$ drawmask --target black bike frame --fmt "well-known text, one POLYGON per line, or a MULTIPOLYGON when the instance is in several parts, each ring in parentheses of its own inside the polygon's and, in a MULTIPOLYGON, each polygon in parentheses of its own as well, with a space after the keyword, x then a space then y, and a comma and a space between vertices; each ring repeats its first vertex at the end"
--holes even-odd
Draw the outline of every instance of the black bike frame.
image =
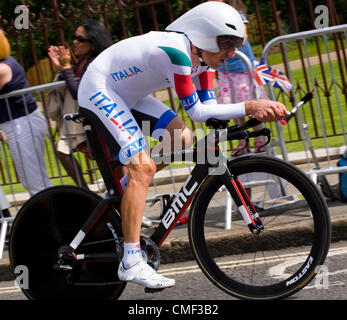
MULTIPOLYGON (((257 213, 240 181, 234 178, 230 172, 227 165, 227 160, 221 152, 218 146, 220 136, 222 131, 211 130, 211 132, 202 139, 198 141, 193 149, 178 151, 152 156, 155 162, 159 159, 174 162, 177 156, 181 156, 184 160, 188 159, 196 163, 196 165, 179 192, 169 202, 162 212, 162 220, 150 238, 159 248, 189 206, 196 192, 202 184, 205 179, 215 172, 218 166, 222 166, 224 171, 220 176, 223 183, 227 188, 240 211, 245 221, 252 232, 259 230, 259 226, 261 222, 257 213), (211 162, 211 157, 214 162, 218 159, 217 163, 212 163, 211 162), (211 154, 216 156, 210 157, 211 154)), ((100 170, 110 197, 101 201, 73 240, 70 245, 74 253, 87 234, 111 204, 119 205, 123 194, 123 190, 120 184, 115 168, 120 165, 118 161, 112 158, 102 137, 89 122, 85 119, 84 126, 90 148, 100 170)), ((75 259, 80 260, 97 258, 100 262, 100 254, 94 256, 88 253, 88 257, 84 255, 75 255, 75 259)), ((104 260, 110 260, 110 253, 105 254, 104 260)))

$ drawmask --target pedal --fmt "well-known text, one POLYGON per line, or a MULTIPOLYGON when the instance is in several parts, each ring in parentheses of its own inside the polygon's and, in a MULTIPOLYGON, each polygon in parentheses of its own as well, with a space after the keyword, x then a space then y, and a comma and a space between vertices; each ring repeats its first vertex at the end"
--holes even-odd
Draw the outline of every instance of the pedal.
POLYGON ((160 288, 156 289, 152 288, 147 288, 147 287, 144 289, 145 293, 153 293, 161 291, 165 289, 166 288, 160 288))
POLYGON ((151 228, 153 226, 153 222, 152 220, 147 218, 144 215, 142 218, 142 222, 141 226, 147 228, 151 228))
POLYGON ((72 266, 64 264, 56 263, 58 264, 54 264, 53 267, 53 269, 59 271, 70 271, 72 270, 72 266))

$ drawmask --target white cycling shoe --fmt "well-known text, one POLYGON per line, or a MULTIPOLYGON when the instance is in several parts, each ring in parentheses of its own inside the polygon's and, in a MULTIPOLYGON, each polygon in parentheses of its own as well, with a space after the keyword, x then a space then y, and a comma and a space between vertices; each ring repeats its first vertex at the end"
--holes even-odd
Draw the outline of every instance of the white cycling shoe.
POLYGON ((150 289, 162 289, 175 286, 175 280, 163 276, 159 274, 143 260, 141 260, 136 264, 128 269, 124 269, 122 261, 119 265, 118 272, 118 276, 120 280, 138 284, 150 289))

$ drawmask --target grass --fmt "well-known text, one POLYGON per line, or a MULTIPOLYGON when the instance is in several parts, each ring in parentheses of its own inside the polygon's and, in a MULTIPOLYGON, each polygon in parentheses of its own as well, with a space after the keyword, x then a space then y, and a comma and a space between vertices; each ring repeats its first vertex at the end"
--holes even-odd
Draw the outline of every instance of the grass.
MULTIPOLYGON (((300 52, 298 46, 298 41, 288 41, 285 45, 287 52, 288 60, 291 61, 300 59, 300 52)), ((269 60, 268 60, 270 65, 273 65, 281 63, 284 61, 279 44, 270 51, 269 60)), ((317 55, 317 47, 315 39, 307 39, 306 43, 308 55, 311 57, 317 55)), ((253 45, 252 47, 254 54, 258 60, 260 59, 263 49, 262 45, 253 45)), ((327 37, 327 41, 329 52, 335 51, 335 45, 334 41, 331 37, 327 37)), ((321 37, 318 40, 320 51, 322 54, 326 53, 326 49, 324 41, 321 37)), ((299 40, 301 45, 303 55, 305 56, 305 49, 302 40, 299 40)), ((341 51, 341 44, 342 43, 338 42, 339 48, 341 51)), ((345 39, 343 47, 345 48, 345 39)))

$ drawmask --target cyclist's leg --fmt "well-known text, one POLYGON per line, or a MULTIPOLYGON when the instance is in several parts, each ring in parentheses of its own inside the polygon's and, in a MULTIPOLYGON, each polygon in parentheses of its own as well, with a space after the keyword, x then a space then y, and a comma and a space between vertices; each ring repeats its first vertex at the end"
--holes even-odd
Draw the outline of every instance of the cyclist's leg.
POLYGON ((124 247, 122 263, 119 265, 118 274, 119 278, 124 281, 128 281, 142 285, 148 288, 159 289, 174 286, 176 280, 160 276, 155 270, 145 263, 142 257, 142 252, 140 248, 140 233, 147 191, 156 170, 156 167, 145 149, 132 157, 129 163, 125 164, 128 170, 129 180, 123 198, 121 206, 122 218, 122 226, 124 238, 124 247))
MULTIPOLYGON (((139 101, 131 110, 137 122, 141 125, 142 131, 146 136, 151 136, 161 142, 152 150, 154 154, 159 151, 168 152, 180 150, 189 148, 193 142, 192 133, 183 120, 165 104, 151 96, 147 96, 139 101)), ((167 163, 157 164, 157 172, 169 164, 167 163)))
POLYGON ((145 149, 131 158, 130 162, 125 165, 128 171, 129 178, 127 187, 124 193, 121 206, 124 241, 128 243, 136 243, 140 241, 140 234, 142 218, 145 206, 146 196, 148 189, 156 170, 155 165, 145 149))
POLYGON ((79 103, 83 106, 81 109, 82 113, 92 113, 98 120, 92 122, 100 125, 100 119, 103 133, 106 141, 111 141, 109 147, 112 154, 116 154, 116 158, 127 167, 129 174, 129 181, 123 197, 121 205, 122 225, 125 247, 131 246, 135 249, 127 251, 123 256, 123 260, 119 267, 118 275, 121 280, 128 281, 140 284, 150 288, 163 288, 173 286, 176 281, 158 275, 156 271, 143 262, 141 250, 136 250, 136 246, 139 245, 141 224, 145 203, 145 196, 149 185, 155 172, 155 165, 146 152, 146 140, 136 120, 124 101, 119 94, 107 87, 97 87, 94 85, 95 77, 90 82, 84 81, 83 86, 79 94, 79 103), (112 140, 117 141, 116 145, 112 140))
MULTIPOLYGON (((92 118, 93 123, 96 124, 103 134, 106 142, 110 149, 111 155, 117 157, 119 161, 125 165, 129 162, 132 157, 136 155, 129 167, 138 168, 138 174, 132 174, 131 176, 142 188, 145 184, 141 182, 146 180, 146 168, 150 167, 151 161, 149 157, 146 157, 146 152, 140 152, 145 150, 146 146, 146 142, 138 124, 124 101, 117 93, 110 89, 105 87, 105 88, 96 89, 87 94, 88 99, 84 99, 83 103, 83 107, 81 107, 82 113, 92 118), (148 165, 142 164, 147 161, 148 165)), ((128 196, 124 195, 123 201, 127 201, 128 196)), ((127 233, 125 232, 125 239, 127 240, 127 233)), ((124 216, 127 213, 122 210, 124 216)), ((149 175, 153 176, 154 172, 149 175)), ((133 222, 136 226, 136 221, 133 222)), ((124 220, 126 224, 127 219, 124 220)), ((135 205, 136 208, 136 200, 135 205)))
MULTIPOLYGON (((181 118, 177 117, 172 119, 169 123, 165 129, 165 133, 164 137, 160 144, 157 145, 156 148, 165 150, 168 152, 177 151, 187 149, 192 146, 193 142, 193 135, 191 131, 183 121, 181 118)), ((157 164, 157 171, 159 171, 166 167, 169 163, 162 162, 157 164)), ((154 149, 152 153, 156 153, 154 149)))

